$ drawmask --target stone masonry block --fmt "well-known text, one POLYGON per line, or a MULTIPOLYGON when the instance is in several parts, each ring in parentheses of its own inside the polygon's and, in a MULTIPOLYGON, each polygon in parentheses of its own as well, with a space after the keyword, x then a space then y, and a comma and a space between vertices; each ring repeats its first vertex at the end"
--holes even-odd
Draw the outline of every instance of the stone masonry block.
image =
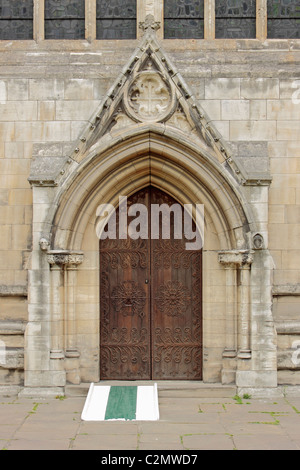
POLYGON ((64 79, 59 79, 53 78, 55 79, 33 79, 29 81, 29 99, 34 100, 56 100, 64 98, 64 79))
POLYGON ((280 140, 295 141, 299 141, 300 139, 300 120, 296 121, 278 121, 277 124, 277 139, 280 140))
POLYGON ((250 141, 269 141, 276 140, 276 121, 230 121, 230 140, 241 141, 245 140, 250 141))
POLYGON ((248 100, 223 100, 221 103, 221 111, 222 119, 227 120, 248 120, 250 116, 250 105, 248 100))
POLYGON ((290 98, 289 100, 268 100, 267 105, 267 119, 284 120, 300 120, 300 108, 299 104, 294 103, 290 98))
POLYGON ((79 78, 81 79, 71 79, 65 81, 65 92, 64 96, 65 100, 92 100, 94 97, 94 81, 90 79, 79 78))
POLYGON ((269 78, 257 78, 255 79, 241 79, 241 98, 248 99, 279 99, 279 79, 269 78))
POLYGON ((14 140, 15 134, 15 123, 13 122, 0 122, 0 141, 5 142, 10 142, 14 140))
POLYGON ((205 79, 205 99, 240 99, 240 78, 216 78, 214 79, 205 79))
POLYGON ((56 101, 56 119, 60 121, 89 120, 99 104, 99 102, 97 101, 86 100, 88 101, 69 100, 71 101, 56 101))
POLYGON ((7 85, 6 81, 2 80, 0 80, 0 103, 2 103, 6 101, 7 99, 7 85))
POLYGON ((28 79, 17 78, 15 79, 9 79, 7 82, 8 95, 6 99, 16 101, 21 101, 28 100, 29 88, 28 83, 28 79))
POLYGON ((38 102, 38 120, 45 121, 50 121, 55 120, 55 110, 56 106, 55 105, 55 101, 42 101, 38 102))
POLYGON ((37 119, 37 101, 25 101, 21 103, 17 102, 8 101, 4 104, 0 104, 0 121, 33 121, 37 119))

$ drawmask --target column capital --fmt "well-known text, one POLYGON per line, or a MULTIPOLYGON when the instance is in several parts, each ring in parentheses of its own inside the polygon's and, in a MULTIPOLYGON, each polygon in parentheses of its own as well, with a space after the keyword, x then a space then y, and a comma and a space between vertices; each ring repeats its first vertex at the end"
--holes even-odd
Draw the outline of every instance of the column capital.
POLYGON ((219 251, 218 256, 219 254, 219 261, 224 267, 239 268, 249 268, 253 262, 253 251, 249 250, 226 250, 224 251, 219 251))
POLYGON ((52 250, 54 251, 49 251, 47 254, 47 259, 48 263, 52 266, 66 267, 75 266, 81 265, 84 259, 84 255, 83 252, 77 252, 61 250, 52 250))

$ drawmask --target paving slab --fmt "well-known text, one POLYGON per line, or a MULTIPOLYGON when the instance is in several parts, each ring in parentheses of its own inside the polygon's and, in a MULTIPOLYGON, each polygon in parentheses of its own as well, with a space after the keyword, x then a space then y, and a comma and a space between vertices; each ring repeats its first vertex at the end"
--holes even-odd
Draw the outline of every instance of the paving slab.
POLYGON ((216 450, 214 449, 223 450, 234 450, 234 444, 231 436, 224 433, 223 434, 219 433, 210 433, 206 434, 202 434, 190 435, 183 436, 182 440, 184 448, 187 450, 216 450))
POLYGON ((197 396, 177 397, 172 392, 169 397, 167 393, 159 397, 160 420, 156 422, 132 421, 88 422, 80 420, 86 397, 71 396, 65 399, 10 398, 0 397, 0 448, 10 450, 129 450, 133 451, 164 450, 168 451, 203 450, 273 450, 300 450, 300 397, 245 399, 238 400, 234 397, 197 396))

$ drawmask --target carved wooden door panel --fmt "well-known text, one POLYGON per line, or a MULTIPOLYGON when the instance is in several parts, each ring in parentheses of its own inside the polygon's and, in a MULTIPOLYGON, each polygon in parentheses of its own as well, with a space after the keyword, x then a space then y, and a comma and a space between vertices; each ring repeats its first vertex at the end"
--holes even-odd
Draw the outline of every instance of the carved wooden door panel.
MULTIPOLYGON (((171 224, 170 239, 162 239, 162 223, 169 223, 168 217, 159 221, 159 231, 160 235, 159 239, 135 240, 129 238, 125 240, 102 240, 100 244, 100 299, 101 303, 100 350, 101 379, 122 380, 202 380, 202 334, 201 267, 202 251, 186 251, 186 239, 174 239, 174 218, 170 218, 171 224)), ((134 203, 142 203, 148 207, 150 228, 151 204, 166 204, 171 207, 176 201, 157 189, 149 187, 133 195, 128 201, 128 206, 134 203)))
MULTIPOLYGON (((170 239, 159 238, 151 240, 151 320, 152 342, 152 379, 157 380, 202 380, 202 325, 201 312, 202 308, 201 293, 201 251, 191 251, 186 249, 186 243, 191 241, 185 239, 182 229, 181 239, 174 239, 174 216, 170 218, 171 231, 170 239)), ((170 207, 177 202, 169 196, 154 189, 151 194, 151 204, 166 204, 170 207)), ((183 210, 182 211, 182 227, 184 227, 183 210)), ((164 223, 162 219, 160 226, 164 223)))
MULTIPOLYGON (((113 240, 108 239, 100 241, 100 271, 101 275, 100 284, 100 379, 123 380, 149 380, 151 376, 150 313, 150 283, 149 240, 119 239, 119 211, 117 211, 117 238, 113 240)), ((149 190, 145 189, 132 196, 128 201, 128 207, 134 203, 149 205, 149 190)), ((128 225, 131 220, 128 216, 128 225)))

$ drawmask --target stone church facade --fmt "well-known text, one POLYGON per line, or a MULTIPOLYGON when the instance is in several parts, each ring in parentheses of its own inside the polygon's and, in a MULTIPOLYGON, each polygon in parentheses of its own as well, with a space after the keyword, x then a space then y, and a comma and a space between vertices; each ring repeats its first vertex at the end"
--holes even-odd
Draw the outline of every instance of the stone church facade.
POLYGON ((237 386, 239 392, 282 393, 286 386, 297 390, 300 385, 300 250, 300 43, 299 4, 293 0, 270 1, 164 0, 110 1, 23 0, 15 3, 2 0, 0 12, 0 258, 0 390, 31 395, 64 393, 66 385, 98 382, 105 379, 188 380, 237 386), (118 244, 102 249, 96 229, 99 205, 110 204, 117 208, 120 196, 141 197, 151 187, 161 202, 169 198, 181 205, 204 206, 203 248, 189 266, 186 253, 177 250, 175 241, 160 246, 159 263, 142 244, 118 244), (157 324, 155 305, 158 297, 166 306, 157 324), (14 9, 8 5, 21 4, 24 10, 14 9), (147 283, 153 284, 157 277, 157 292, 147 283), (108 329, 112 316, 117 323, 108 329), (145 255, 152 267, 142 263, 145 255), (145 376, 138 376, 145 363, 145 376), (172 323, 164 323, 166 317, 172 317, 172 323), (146 327, 142 322, 148 311, 146 327), (117 322, 124 317, 127 323, 117 322))

